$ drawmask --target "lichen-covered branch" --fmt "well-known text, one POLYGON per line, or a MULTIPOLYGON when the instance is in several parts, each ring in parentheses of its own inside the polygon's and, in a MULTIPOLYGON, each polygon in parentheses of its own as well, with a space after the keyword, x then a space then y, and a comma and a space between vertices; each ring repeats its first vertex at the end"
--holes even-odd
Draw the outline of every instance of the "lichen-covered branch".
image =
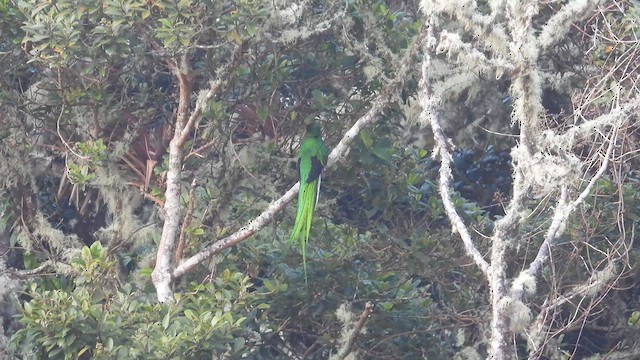
MULTIPOLYGON (((539 351, 541 344, 545 338, 544 333, 550 330, 546 330, 553 321, 552 313, 569 302, 579 304, 592 302, 597 293, 606 292, 611 289, 611 284, 616 282, 621 276, 618 269, 618 265, 619 261, 611 258, 602 270, 594 271, 588 279, 582 283, 575 285, 569 292, 562 294, 558 294, 553 298, 546 301, 542 305, 534 321, 528 326, 527 333, 528 346, 530 347, 530 360, 539 351)), ((583 322, 584 317, 576 314, 563 326, 570 327, 577 323, 583 322)), ((577 306, 578 311, 582 306, 577 306)))
POLYGON ((188 121, 189 117, 189 108, 191 96, 191 75, 187 56, 185 53, 170 67, 179 84, 179 97, 176 124, 174 135, 169 145, 169 157, 167 173, 164 209, 165 218, 161 237, 156 255, 156 263, 151 277, 157 292, 158 300, 164 302, 170 301, 172 297, 171 285, 171 259, 174 252, 175 244, 179 231, 182 218, 182 208, 180 196, 182 188, 181 181, 183 150, 185 135, 189 130, 186 126, 193 123, 188 121))
POLYGON ((598 4, 605 1, 579 0, 574 0, 568 2, 555 14, 548 20, 540 32, 539 39, 540 47, 544 49, 554 44, 558 43, 561 39, 565 37, 577 15, 583 17, 594 9, 595 9, 598 4))
POLYGON ((608 113, 601 115, 594 119, 588 120, 576 126, 572 127, 562 134, 555 134, 550 130, 545 133, 546 140, 550 147, 561 149, 570 149, 594 135, 598 131, 602 131, 607 127, 616 126, 621 127, 622 123, 628 120, 633 114, 637 114, 640 110, 640 96, 636 96, 625 103, 612 109, 608 113))
POLYGON ((430 91, 429 70, 433 48, 433 43, 435 39, 433 35, 433 21, 432 21, 423 40, 422 47, 423 51, 422 73, 420 83, 420 92, 419 97, 423 110, 421 114, 421 123, 426 124, 430 124, 433 132, 436 145, 434 152, 434 156, 440 156, 440 175, 439 190, 447 215, 451 222, 454 230, 460 234, 463 242, 465 251, 473 260, 480 269, 487 275, 489 271, 489 265, 480 253, 473 241, 467 227, 455 208, 451 194, 452 184, 452 176, 451 169, 452 157, 448 141, 440 124, 438 116, 437 100, 430 91))
POLYGON ((560 134, 544 129, 544 109, 542 105, 542 68, 539 64, 541 52, 560 42, 576 17, 583 19, 596 4, 578 0, 567 3, 544 24, 542 33, 537 33, 532 24, 540 9, 537 2, 489 1, 491 13, 479 16, 474 2, 452 3, 424 0, 420 6, 427 22, 431 25, 425 42, 421 84, 422 123, 431 123, 435 145, 434 154, 440 157, 440 195, 453 229, 460 234, 465 252, 485 275, 491 291, 491 304, 492 310, 488 356, 493 359, 509 359, 514 354, 508 337, 530 325, 531 311, 523 302, 525 295, 535 293, 537 275, 549 257, 555 241, 562 232, 568 219, 590 194, 596 183, 605 174, 616 142, 617 130, 630 115, 639 109, 635 100, 615 108, 608 114, 593 120, 589 120, 560 134), (513 168, 512 195, 503 217, 496 221, 491 239, 490 259, 488 263, 473 242, 465 224, 456 212, 451 199, 451 148, 438 119, 439 103, 429 91, 429 54, 433 48, 433 27, 440 25, 434 18, 443 14, 455 16, 461 22, 460 27, 476 35, 476 39, 468 40, 444 25, 437 46, 437 52, 444 53, 461 67, 477 69, 488 74, 493 68, 498 75, 506 74, 511 82, 510 95, 513 100, 511 122, 519 127, 519 142, 512 150, 513 168), (548 230, 534 260, 514 279, 508 292, 507 251, 521 241, 520 226, 525 220, 532 192, 544 194, 555 193, 559 195, 548 230), (571 153, 577 144, 610 127, 609 145, 597 170, 578 195, 571 196, 571 184, 579 179, 580 159, 571 153), (493 33, 487 26, 487 19, 499 22, 493 33))
POLYGON ((373 311, 374 307, 373 303, 367 302, 363 311, 354 325, 350 319, 354 316, 349 316, 343 313, 349 311, 342 307, 338 309, 338 312, 343 312, 342 317, 339 313, 338 318, 343 317, 343 332, 340 339, 341 345, 336 355, 331 357, 330 360, 342 360, 347 358, 352 353, 352 349, 356 339, 362 331, 367 320, 373 311))
MULTIPOLYGON (((618 133, 618 125, 610 133, 609 145, 601 163, 599 168, 576 199, 570 202, 568 200, 568 192, 566 184, 561 187, 561 193, 553 214, 551 224, 547 230, 543 241, 534 260, 530 263, 529 267, 520 274, 519 277, 528 278, 535 278, 549 257, 551 249, 556 239, 561 235, 565 228, 565 224, 568 219, 591 192, 597 181, 601 178, 608 167, 615 146, 618 133)), ((525 286, 526 282, 522 281, 514 281, 511 291, 515 299, 521 300, 526 292, 525 286)))
POLYGON ((216 80, 212 81, 208 90, 197 98, 194 109, 190 112, 192 85, 191 72, 188 53, 182 54, 178 59, 166 61, 168 65, 179 84, 179 95, 176 124, 173 138, 170 143, 168 152, 169 156, 166 183, 164 211, 165 218, 161 238, 157 250, 155 267, 152 273, 152 280, 155 287, 159 302, 165 302, 170 301, 173 295, 170 287, 172 268, 171 260, 173 257, 182 219, 181 191, 182 191, 181 179, 183 159, 183 147, 193 129, 194 125, 201 117, 202 112, 206 107, 208 101, 217 94, 227 81, 242 51, 243 47, 239 45, 235 49, 229 62, 221 67, 216 80))

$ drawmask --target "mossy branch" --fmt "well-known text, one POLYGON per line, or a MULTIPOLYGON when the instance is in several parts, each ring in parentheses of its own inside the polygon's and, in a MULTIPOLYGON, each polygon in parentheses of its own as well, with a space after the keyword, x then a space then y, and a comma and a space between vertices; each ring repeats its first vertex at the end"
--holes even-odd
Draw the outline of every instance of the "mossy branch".
POLYGON ((174 250, 180 230, 180 224, 182 220, 181 185, 183 157, 183 147, 195 125, 200 119, 209 100, 219 93, 228 81, 244 49, 244 43, 236 46, 232 56, 228 62, 220 68, 215 80, 210 83, 209 89, 198 97, 193 110, 189 111, 191 101, 192 85, 191 72, 188 53, 182 54, 178 59, 168 59, 167 64, 178 81, 179 85, 179 97, 176 124, 174 135, 169 145, 169 156, 166 185, 164 209, 165 220, 157 253, 155 267, 152 273, 152 279, 160 302, 167 302, 171 300, 173 295, 170 287, 172 279, 171 275, 172 269, 171 260, 174 254, 174 250))

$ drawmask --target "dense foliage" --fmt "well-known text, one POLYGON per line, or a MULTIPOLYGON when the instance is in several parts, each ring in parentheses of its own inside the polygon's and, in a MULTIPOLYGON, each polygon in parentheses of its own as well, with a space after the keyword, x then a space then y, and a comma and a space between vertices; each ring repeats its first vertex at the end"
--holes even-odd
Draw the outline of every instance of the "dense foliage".
MULTIPOLYGON (((428 26, 417 2, 351 1, 233 1, 60 0, 53 2, 0 0, 0 260, 3 331, 0 354, 21 359, 57 359, 308 358, 317 359, 353 357, 391 359, 476 359, 487 354, 491 310, 490 291, 480 270, 471 263, 445 211, 431 131, 419 125, 419 44, 428 26), (297 181, 294 158, 306 123, 320 122, 330 148, 387 93, 394 94, 372 125, 359 131, 346 157, 325 171, 308 253, 308 279, 305 284, 301 254, 286 245, 295 215, 295 205, 287 206, 270 225, 238 244, 212 255, 172 283, 174 302, 159 304, 151 277, 165 222, 171 142, 181 114, 205 102, 182 148, 179 198, 184 212, 173 262, 179 264, 246 225, 297 181)), ((537 349, 516 328, 512 341, 521 357, 576 358, 637 349, 640 308, 637 289, 637 234, 640 221, 640 175, 637 170, 638 122, 625 129, 617 158, 570 220, 528 301, 535 310, 599 274, 617 279, 602 291, 565 302, 550 310, 553 320, 537 349)), ((512 197, 512 149, 518 129, 511 125, 510 74, 491 74, 465 57, 442 50, 435 59, 431 69, 453 155, 453 204, 475 235, 478 248, 489 254, 490 235, 512 197)), ((633 42, 640 11, 632 2, 622 1, 601 10, 617 40, 604 36, 594 43, 588 32, 598 28, 597 13, 575 24, 576 31, 540 56, 551 74, 570 73, 562 82, 548 78, 543 93, 545 129, 567 129, 573 122, 572 100, 585 114, 604 114, 613 100, 637 98, 638 41, 633 42), (615 74, 615 85, 596 82, 601 74, 615 74)), ((515 273, 536 255, 559 194, 529 193, 527 215, 506 257, 508 273, 515 273)), ((601 136, 579 148, 584 170, 596 169, 601 136)), ((437 25, 470 41, 479 41, 464 25, 444 16, 437 25)), ((554 4, 538 4, 540 23, 560 11, 554 4)), ((479 2, 478 9, 488 13, 489 4, 479 2)))

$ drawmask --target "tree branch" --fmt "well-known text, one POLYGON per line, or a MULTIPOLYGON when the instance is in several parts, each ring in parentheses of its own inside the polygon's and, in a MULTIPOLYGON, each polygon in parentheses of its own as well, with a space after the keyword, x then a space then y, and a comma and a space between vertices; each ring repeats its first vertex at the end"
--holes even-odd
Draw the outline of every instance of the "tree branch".
POLYGON ((433 19, 422 44, 423 51, 422 74, 420 82, 420 88, 419 99, 423 110, 420 116, 423 124, 430 123, 436 144, 433 155, 440 157, 441 162, 439 174, 440 174, 439 189, 445 210, 448 217, 452 224, 453 229, 459 233, 463 242, 465 251, 473 260, 483 273, 488 276, 489 265, 477 249, 464 222, 455 209, 451 195, 451 187, 452 175, 451 168, 452 158, 449 148, 448 141, 439 122, 437 103, 435 97, 431 92, 428 69, 429 69, 431 62, 432 43, 435 39, 433 33, 433 19))
POLYGON ((586 15, 591 13, 599 3, 597 1, 573 0, 562 6, 560 10, 549 19, 543 27, 538 38, 540 48, 545 49, 563 40, 573 23, 581 21, 586 15))
MULTIPOLYGON (((549 257, 550 251, 554 244, 557 237, 561 235, 564 229, 564 225, 569 217, 587 197, 597 182, 603 175, 607 168, 616 143, 619 127, 617 126, 612 129, 608 147, 601 164, 598 170, 590 180, 586 187, 574 201, 567 203, 568 197, 568 193, 566 185, 561 188, 561 194, 554 212, 551 224, 546 232, 544 240, 538 251, 537 255, 527 269, 522 272, 518 277, 536 277, 542 267, 549 257)), ((515 298, 519 300, 523 298, 525 291, 523 281, 514 281, 511 291, 515 298)))
POLYGON ((158 245, 155 268, 152 273, 152 280, 160 302, 168 302, 172 299, 171 280, 171 260, 182 216, 181 191, 181 181, 184 138, 183 134, 190 129, 187 129, 191 91, 190 69, 187 56, 185 53, 177 61, 171 68, 172 71, 179 81, 179 99, 175 131, 169 146, 169 155, 165 195, 164 212, 165 218, 160 241, 158 245))
POLYGON ((207 102, 216 95, 227 81, 243 49, 243 45, 237 45, 228 63, 221 67, 215 81, 211 82, 209 90, 198 98, 194 109, 189 114, 189 108, 191 99, 192 85, 191 72, 188 53, 184 53, 176 60, 170 59, 166 62, 179 83, 179 98, 175 131, 169 146, 169 157, 166 184, 164 211, 165 218, 161 238, 157 250, 155 267, 152 273, 152 280, 160 302, 169 302, 173 295, 170 287, 172 279, 171 261, 179 231, 182 218, 181 189, 181 181, 183 158, 183 147, 196 122, 201 118, 202 111, 206 108, 207 102))
POLYGON ((608 126, 616 126, 620 127, 623 122, 628 121, 628 118, 640 110, 640 96, 636 96, 621 106, 615 107, 611 111, 596 118, 585 122, 577 126, 572 127, 563 134, 556 135, 549 131, 545 132, 549 145, 566 149, 570 149, 594 134, 594 130, 601 130, 608 126))
MULTIPOLYGON (((350 353, 355 341, 362 330, 367 320, 373 311, 374 306, 371 302, 367 302, 363 311, 359 317, 357 322, 352 330, 348 334, 348 338, 344 346, 340 348, 336 358, 341 360, 346 358, 350 353)), ((349 324, 345 324, 346 327, 349 324)))
MULTIPOLYGON (((275 200, 258 216, 252 220, 245 226, 241 228, 234 233, 222 239, 217 241, 200 252, 187 259, 173 271, 173 277, 176 278, 181 276, 212 256, 224 250, 237 244, 253 235, 272 221, 276 215, 284 209, 288 203, 292 201, 297 194, 299 189, 299 183, 296 183, 283 195, 279 199, 275 200)), ((374 122, 378 114, 390 100, 391 96, 381 93, 369 111, 357 121, 343 137, 337 146, 332 151, 329 156, 327 167, 332 166, 345 157, 351 144, 361 130, 374 122)))

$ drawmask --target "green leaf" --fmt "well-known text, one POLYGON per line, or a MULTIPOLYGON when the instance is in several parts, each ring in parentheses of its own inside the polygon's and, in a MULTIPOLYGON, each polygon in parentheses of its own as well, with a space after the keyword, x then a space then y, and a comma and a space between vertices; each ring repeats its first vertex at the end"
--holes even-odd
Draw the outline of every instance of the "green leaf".
POLYGON ((30 314, 32 314, 33 310, 33 308, 30 302, 25 302, 23 308, 24 306, 25 313, 30 314))
POLYGON ((257 28, 254 23, 250 23, 246 25, 246 29, 249 36, 254 37, 257 32, 257 28))
POLYGON ((70 348, 72 346, 76 339, 77 338, 75 334, 70 334, 65 337, 65 346, 66 348, 70 348))
MULTIPOLYGON (((238 319, 234 324, 237 328, 238 327, 243 323, 245 322, 247 318, 246 317, 242 317, 238 319)), ((230 312, 229 314, 228 312, 229 316, 231 316, 230 312)), ((231 320, 230 318, 229 320, 231 320)))
POLYGON ((105 345, 105 349, 109 352, 111 352, 113 349, 114 345, 114 341, 112 337, 108 337, 105 345))
POLYGON ((89 248, 90 247, 84 246, 81 251, 82 258, 85 259, 90 259, 92 258, 91 249, 89 248))
POLYGON ((393 156, 394 152, 393 148, 385 146, 381 144, 375 144, 377 145, 373 148, 371 150, 373 154, 382 159, 387 161, 391 160, 392 156, 393 156))
POLYGON ((380 3, 379 8, 380 13, 385 16, 388 14, 388 9, 384 3, 380 3))
POLYGON ((212 327, 216 327, 216 326, 222 319, 222 312, 218 310, 212 319, 210 323, 212 327))
POLYGON ((170 312, 167 312, 163 319, 162 324, 164 330, 167 330, 170 324, 171 316, 170 317, 170 312))
POLYGON ((371 149, 371 148, 373 144, 373 134, 371 130, 368 129, 364 129, 360 131, 360 137, 363 143, 367 149, 371 149))
POLYGON ((236 353, 240 352, 244 347, 246 342, 245 338, 243 337, 239 337, 235 339, 233 347, 233 351, 236 353))
POLYGON ((95 259, 99 259, 102 258, 102 251, 103 249, 101 243, 98 241, 97 241, 93 243, 90 248, 91 252, 91 258, 95 259))
POLYGON ((640 311, 634 311, 629 317, 627 322, 629 326, 633 326, 637 324, 640 319, 640 311))
POLYGON ((55 359, 59 353, 60 354, 63 350, 63 349, 59 347, 55 347, 57 348, 50 349, 50 350, 48 353, 48 358, 51 359, 55 359))
POLYGON ((169 28, 173 27, 173 23, 168 19, 167 18, 163 18, 158 20, 162 25, 168 28, 169 28))
POLYGON ((79 359, 80 357, 81 359, 81 355, 82 355, 86 352, 90 350, 90 347, 87 345, 85 346, 79 351, 77 355, 79 359))
POLYGON ((260 120, 265 121, 269 113, 269 109, 268 106, 258 106, 256 110, 256 114, 260 120))
POLYGON ((268 292, 275 292, 277 289, 277 284, 273 281, 269 279, 264 279, 263 284, 265 288, 266 288, 268 292))
POLYGON ((153 269, 149 267, 143 267, 145 268, 141 268, 138 272, 139 275, 145 277, 151 277, 151 275, 153 271, 153 269))
POLYGON ((186 309, 184 312, 185 317, 191 321, 195 323, 196 322, 198 322, 198 318, 194 312, 194 311, 190 309, 186 309))

